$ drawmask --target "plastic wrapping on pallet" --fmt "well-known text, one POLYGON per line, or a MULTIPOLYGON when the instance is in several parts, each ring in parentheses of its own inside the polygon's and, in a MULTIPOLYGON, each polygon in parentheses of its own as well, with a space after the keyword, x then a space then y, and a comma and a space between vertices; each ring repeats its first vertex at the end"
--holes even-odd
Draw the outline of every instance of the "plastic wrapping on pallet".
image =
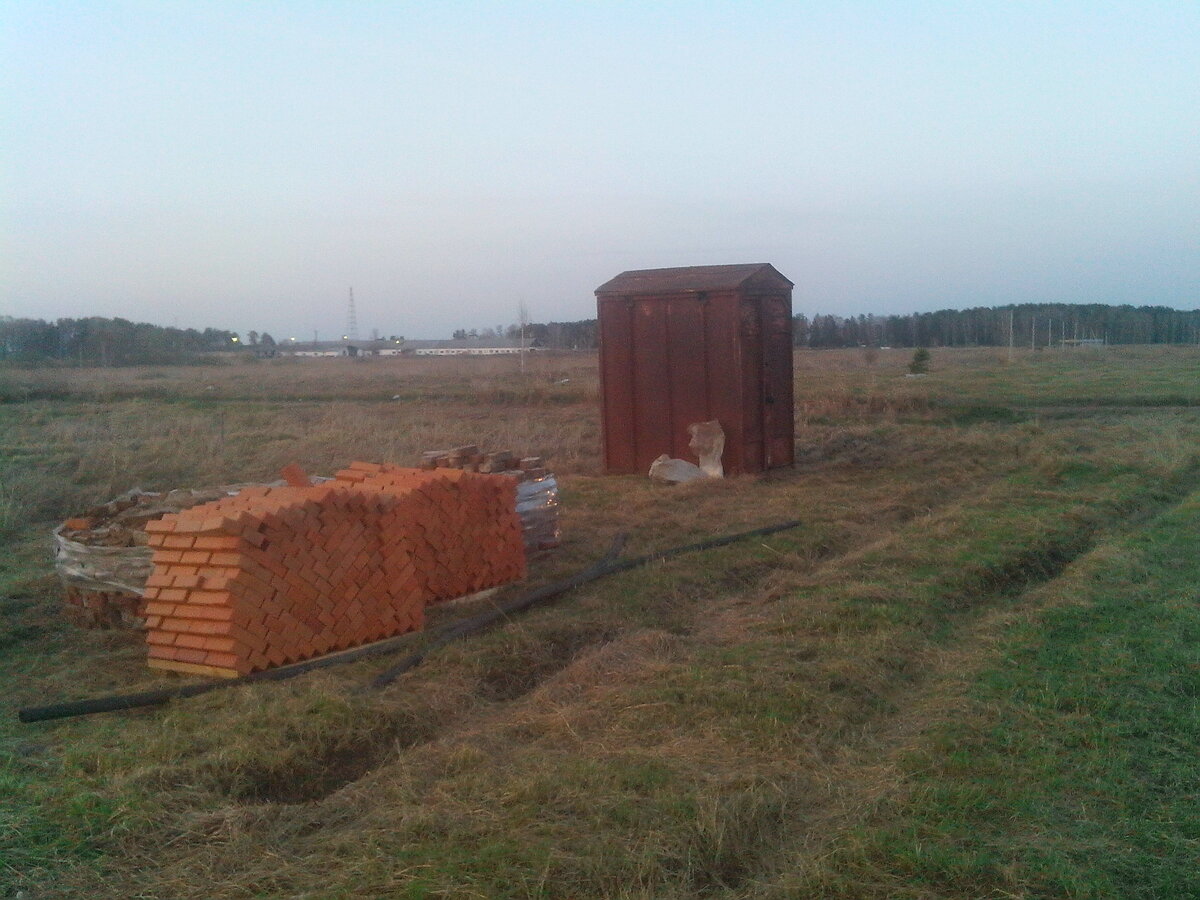
POLYGON ((55 568, 57 574, 66 585, 96 591, 118 591, 140 595, 153 566, 151 549, 146 546, 93 546, 73 540, 68 536, 73 531, 64 524, 53 531, 55 568))
POLYGON ((551 548, 559 545, 560 538, 558 486, 553 474, 547 473, 518 483, 516 509, 521 520, 525 547, 530 550, 551 548))
MULTIPOLYGON (((140 627, 144 622, 137 613, 153 570, 152 549, 146 545, 145 523, 201 505, 236 495, 246 488, 281 487, 285 482, 281 481, 268 485, 240 484, 193 490, 182 489, 164 493, 145 492, 136 489, 59 526, 53 532, 55 569, 63 584, 67 616, 82 627, 140 627)), ((523 542, 528 551, 559 546, 558 486, 553 474, 537 468, 528 470, 514 470, 511 474, 522 479, 516 486, 516 509, 522 526, 523 542)), ((312 485, 328 483, 331 479, 315 476, 309 477, 297 469, 292 475, 293 487, 306 481, 312 485)))
POLYGON ((152 551, 147 545, 144 527, 146 523, 199 504, 235 494, 247 485, 237 484, 207 488, 179 489, 168 492, 149 492, 136 488, 90 510, 83 516, 66 521, 53 531, 55 570, 65 586, 83 591, 120 592, 141 596, 152 567, 152 551))

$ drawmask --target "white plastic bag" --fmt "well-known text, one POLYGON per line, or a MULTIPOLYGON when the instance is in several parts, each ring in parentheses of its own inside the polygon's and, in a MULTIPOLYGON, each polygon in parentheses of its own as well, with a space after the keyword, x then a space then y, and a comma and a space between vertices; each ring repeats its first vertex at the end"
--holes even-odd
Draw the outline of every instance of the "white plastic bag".
POLYGON ((708 477, 700 467, 685 460, 671 458, 667 454, 663 454, 651 463, 648 475, 651 479, 674 483, 679 483, 708 477))
POLYGON ((718 420, 712 420, 707 422, 689 424, 688 431, 691 437, 689 448, 698 456, 700 469, 710 478, 723 478, 722 456, 725 444, 725 434, 718 420))

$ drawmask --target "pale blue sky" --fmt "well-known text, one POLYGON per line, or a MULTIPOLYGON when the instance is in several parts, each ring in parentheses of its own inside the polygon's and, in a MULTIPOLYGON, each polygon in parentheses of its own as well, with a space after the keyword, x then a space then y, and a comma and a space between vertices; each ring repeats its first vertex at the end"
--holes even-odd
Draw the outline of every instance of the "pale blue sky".
POLYGON ((101 315, 172 324, 333 338, 345 329, 347 289, 354 286, 360 330, 424 337, 514 321, 523 300, 537 322, 592 317, 595 287, 625 268, 769 261, 795 282, 795 309, 848 315, 1043 301, 1127 303, 1200 308, 1200 3, 444 2, 0 2, 0 202, 0 314, 44 318, 101 315))

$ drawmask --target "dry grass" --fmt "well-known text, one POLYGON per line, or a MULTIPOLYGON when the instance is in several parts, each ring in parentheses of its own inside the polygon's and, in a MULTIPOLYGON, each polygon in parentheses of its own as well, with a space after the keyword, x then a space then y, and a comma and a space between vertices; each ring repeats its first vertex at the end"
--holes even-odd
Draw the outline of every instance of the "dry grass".
MULTIPOLYGON (((500 361, 420 361, 420 368, 371 364, 300 370, 342 361, 253 366, 261 396, 232 379, 201 395, 182 372, 151 378, 101 373, 114 399, 97 406, 80 374, 53 372, 54 390, 28 387, 26 401, 0 405, 8 471, 24 479, 20 503, 42 502, 41 516, 133 486, 164 487, 267 478, 292 458, 320 473, 356 457, 404 462, 428 446, 469 441, 545 454, 562 475, 565 546, 531 561, 533 583, 573 571, 601 554, 615 531, 630 530, 629 554, 798 516, 803 528, 604 580, 501 629, 449 648, 380 694, 361 689, 385 663, 363 663, 293 682, 221 692, 161 710, 4 730, 12 883, 41 896, 780 897, 804 884, 843 889, 821 863, 907 788, 906 759, 961 709, 969 674, 994 660, 1008 624, 1041 608, 1072 563, 1181 497, 1195 481, 1200 420, 1190 410, 1070 408, 1127 367, 1152 368, 1152 357, 1112 354, 1046 391, 1038 358, 1007 365, 1002 355, 935 352, 931 377, 904 379, 901 359, 850 352, 798 355, 798 468, 760 478, 667 488, 637 477, 600 478, 593 359, 567 358, 572 373, 535 372, 533 392, 500 361), (403 371, 414 394, 393 402, 383 380, 403 371), (128 393, 169 379, 183 396, 128 393), (338 384, 301 383, 336 373, 338 384)), ((132 636, 82 634, 61 628, 35 533, 15 524, 8 584, 12 636, 0 661, 15 704, 157 684, 132 636)), ((1184 355, 1160 357, 1160 389, 1130 384, 1129 396, 1166 399, 1193 365, 1184 355)), ((439 610, 433 624, 472 612, 467 606, 439 610)), ((961 896, 905 883, 912 896, 961 896)))
POLYGON ((1023 411, 1041 408, 1095 406, 1136 407, 1191 406, 1200 405, 1200 348, 1193 346, 1117 346, 1085 351, 1016 349, 1010 358, 1006 348, 934 349, 928 376, 908 377, 907 370, 912 350, 881 350, 873 361, 861 350, 803 351, 796 353, 796 402, 809 422, 825 416, 869 416, 876 420, 890 407, 901 417, 919 416, 924 410, 950 407, 979 414, 993 413, 1000 407, 1023 411))
POLYGON ((133 398, 179 400, 363 400, 390 401, 395 395, 406 401, 466 400, 474 403, 505 402, 568 403, 595 399, 597 388, 595 354, 562 352, 530 357, 523 373, 518 360, 511 358, 448 358, 312 359, 286 358, 264 360, 236 359, 220 365, 168 367, 0 369, 0 400, 25 401, 42 398, 108 401, 133 398))

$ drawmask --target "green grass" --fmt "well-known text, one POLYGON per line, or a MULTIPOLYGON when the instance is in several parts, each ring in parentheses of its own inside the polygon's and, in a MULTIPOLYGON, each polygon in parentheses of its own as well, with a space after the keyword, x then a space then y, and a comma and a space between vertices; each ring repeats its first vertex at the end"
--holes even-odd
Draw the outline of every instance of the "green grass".
POLYGON ((1110 347, 1096 351, 1030 351, 1017 348, 1010 362, 1006 349, 933 349, 929 375, 918 378, 904 377, 911 352, 896 350, 881 353, 871 363, 858 351, 810 351, 797 354, 797 404, 801 421, 823 418, 870 417, 889 407, 901 416, 935 409, 951 416, 963 415, 964 410, 1007 406, 1017 411, 1056 407, 1153 408, 1200 405, 1200 352, 1193 346, 1182 346, 1161 350, 1149 347, 1110 347))
POLYGON ((979 675, 970 692, 971 714, 963 721, 934 728, 922 748, 905 759, 906 785, 873 819, 845 835, 814 876, 791 887, 823 896, 983 896, 1181 898, 1200 896, 1196 875, 1200 859, 1200 611, 1195 590, 1200 578, 1200 496, 1194 496, 1137 533, 1103 547, 1042 593, 1049 608, 1006 632, 996 664, 979 675))

